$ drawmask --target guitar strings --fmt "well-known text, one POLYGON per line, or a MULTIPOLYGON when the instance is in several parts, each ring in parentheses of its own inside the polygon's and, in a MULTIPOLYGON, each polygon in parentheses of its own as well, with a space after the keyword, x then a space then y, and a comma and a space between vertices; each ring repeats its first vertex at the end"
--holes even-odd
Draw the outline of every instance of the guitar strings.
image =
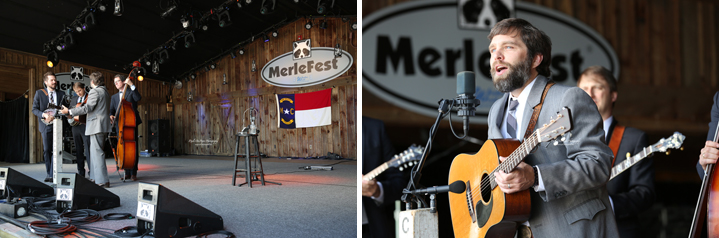
MULTIPOLYGON (((510 169, 514 169, 533 148, 538 145, 537 140, 536 131, 522 143, 509 155, 505 161, 500 163, 490 174, 489 172, 489 178, 480 182, 480 193, 491 186, 491 182, 495 181, 494 173, 499 171, 497 169, 505 170, 511 167, 506 164, 514 164, 510 169)), ((477 186, 473 186, 472 190, 476 190, 477 186)))

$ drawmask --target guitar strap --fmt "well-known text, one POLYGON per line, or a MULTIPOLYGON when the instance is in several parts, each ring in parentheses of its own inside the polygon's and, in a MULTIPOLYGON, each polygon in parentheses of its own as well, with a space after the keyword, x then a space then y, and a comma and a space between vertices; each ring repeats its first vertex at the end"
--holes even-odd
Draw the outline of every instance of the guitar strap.
POLYGON ((542 94, 541 100, 540 100, 539 104, 534 107, 532 116, 530 120, 524 136, 525 139, 529 137, 533 132, 539 115, 545 98, 548 91, 555 83, 553 81, 549 81, 546 85, 542 94))
POLYGON ((49 96, 46 90, 45 89, 41 89, 42 92, 47 96, 49 96))
POLYGON ((613 167, 617 156, 618 150, 619 147, 626 127, 616 124, 613 131, 612 136, 609 142, 609 146, 611 149, 614 155, 614 157, 612 161, 612 167, 613 167))

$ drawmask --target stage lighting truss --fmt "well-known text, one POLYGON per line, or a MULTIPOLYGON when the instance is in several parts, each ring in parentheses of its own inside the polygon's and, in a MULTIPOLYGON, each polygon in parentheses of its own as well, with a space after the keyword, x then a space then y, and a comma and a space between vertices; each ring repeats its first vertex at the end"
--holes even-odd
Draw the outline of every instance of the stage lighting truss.
POLYGON ((232 23, 229 12, 228 10, 223 10, 217 15, 219 22, 219 26, 222 27, 226 27, 231 25, 232 23))
POLYGON ((317 9, 317 13, 321 15, 325 14, 327 13, 327 9, 329 8, 333 8, 334 4, 334 0, 332 0, 328 7, 327 4, 328 6, 327 2, 331 0, 329 0, 319 0, 318 2, 317 9))
POLYGON ((276 0, 263 0, 261 5, 260 13, 264 15, 269 14, 273 12, 275 8, 276 0))

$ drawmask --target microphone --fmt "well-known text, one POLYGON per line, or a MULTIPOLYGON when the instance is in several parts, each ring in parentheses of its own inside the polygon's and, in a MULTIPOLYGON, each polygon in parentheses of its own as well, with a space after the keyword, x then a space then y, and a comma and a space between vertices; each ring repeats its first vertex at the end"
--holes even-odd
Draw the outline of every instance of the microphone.
POLYGON ((468 132, 469 128, 469 117, 475 115, 476 107, 480 105, 480 101, 475 98, 475 76, 474 72, 468 71, 464 71, 457 74, 457 80, 456 91, 458 95, 455 101, 455 105, 458 106, 457 115, 463 117, 463 125, 464 135, 466 136, 468 132))
POLYGON ((438 186, 434 186, 429 188, 422 189, 418 189, 411 192, 412 193, 420 193, 434 194, 451 192, 454 193, 459 193, 457 194, 464 192, 466 189, 466 184, 462 181, 458 180, 449 185, 438 186))

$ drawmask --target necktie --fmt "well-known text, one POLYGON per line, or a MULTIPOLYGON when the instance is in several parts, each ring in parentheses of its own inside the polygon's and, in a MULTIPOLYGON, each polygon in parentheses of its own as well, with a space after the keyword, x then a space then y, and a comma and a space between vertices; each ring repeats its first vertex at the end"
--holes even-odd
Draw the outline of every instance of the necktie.
POLYGON ((54 92, 50 92, 50 103, 54 104, 53 105, 55 104, 54 97, 54 92))
POLYGON ((508 109, 508 115, 506 120, 507 124, 507 132, 510 136, 512 138, 516 138, 516 134, 517 122, 515 117, 516 109, 518 105, 518 101, 513 99, 510 99, 510 101, 508 109))

